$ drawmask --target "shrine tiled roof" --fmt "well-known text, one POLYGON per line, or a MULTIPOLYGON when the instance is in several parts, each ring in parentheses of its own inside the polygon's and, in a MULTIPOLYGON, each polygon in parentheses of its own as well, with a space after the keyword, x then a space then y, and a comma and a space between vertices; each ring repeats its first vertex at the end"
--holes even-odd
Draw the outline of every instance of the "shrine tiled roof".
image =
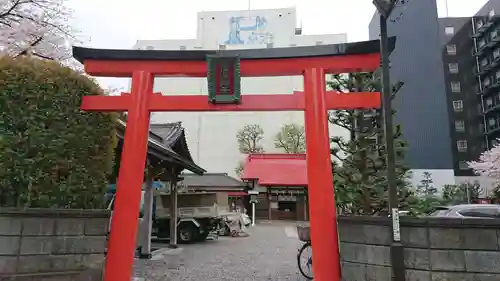
MULTIPOLYGON (((155 132, 150 130, 148 141, 148 154, 153 156, 160 160, 165 160, 168 162, 175 163, 183 169, 186 169, 197 174, 202 174, 206 171, 194 163, 187 147, 187 143, 185 139, 184 130, 179 122, 176 126, 167 126, 160 131, 155 132)), ((118 119, 117 134, 120 139, 123 139, 126 126, 126 122, 118 119)))
POLYGON ((206 173, 202 175, 188 174, 182 174, 181 177, 183 177, 182 183, 183 183, 189 187, 213 187, 215 188, 220 187, 227 188, 225 187, 238 188, 243 188, 247 187, 247 184, 237 179, 232 177, 225 173, 206 173))
POLYGON ((269 154, 263 153, 261 154, 250 154, 245 163, 242 178, 244 180, 255 180, 259 185, 268 187, 275 186, 289 186, 306 187, 308 186, 306 156, 305 154, 269 154))

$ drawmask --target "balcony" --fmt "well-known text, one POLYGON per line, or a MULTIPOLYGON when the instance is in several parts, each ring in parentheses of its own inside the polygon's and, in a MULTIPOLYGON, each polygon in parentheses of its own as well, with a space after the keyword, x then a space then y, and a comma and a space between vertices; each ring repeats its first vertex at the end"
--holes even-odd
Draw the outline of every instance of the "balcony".
POLYGON ((472 50, 472 55, 475 56, 481 56, 488 50, 490 46, 489 46, 488 42, 486 42, 479 44, 478 42, 477 49, 476 48, 472 50))
MULTIPOLYGON (((499 78, 495 78, 492 84, 491 84, 487 87, 483 87, 483 94, 486 95, 493 91, 498 91, 500 88, 500 80, 499 78)), ((500 107, 500 104, 499 105, 500 107)))
POLYGON ((486 135, 491 136, 492 134, 496 134, 500 133, 500 124, 497 123, 499 123, 497 119, 496 122, 494 125, 488 125, 487 130, 485 133, 486 135))

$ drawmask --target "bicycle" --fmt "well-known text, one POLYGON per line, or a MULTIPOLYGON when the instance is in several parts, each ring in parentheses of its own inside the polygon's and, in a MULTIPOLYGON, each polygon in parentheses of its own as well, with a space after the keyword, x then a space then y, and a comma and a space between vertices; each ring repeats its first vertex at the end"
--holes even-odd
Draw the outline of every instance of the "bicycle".
POLYGON ((299 271, 303 276, 309 280, 313 280, 314 277, 312 269, 312 250, 311 241, 306 241, 299 250, 297 257, 297 259, 299 271), (311 250, 310 253, 307 253, 306 250, 311 250), (305 262, 305 266, 303 266, 304 264, 304 260, 305 262))
POLYGON ((310 230, 308 225, 297 225, 297 231, 298 237, 300 241, 304 242, 304 243, 299 250, 297 256, 297 260, 299 271, 303 276, 309 280, 313 280, 314 277, 312 265, 312 247, 310 235, 310 230))

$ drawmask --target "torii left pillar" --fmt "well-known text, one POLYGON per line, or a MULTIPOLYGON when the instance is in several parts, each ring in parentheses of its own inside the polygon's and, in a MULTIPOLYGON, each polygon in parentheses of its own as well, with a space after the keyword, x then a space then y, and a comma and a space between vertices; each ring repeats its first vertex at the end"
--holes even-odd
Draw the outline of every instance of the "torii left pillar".
POLYGON ((128 121, 125 131, 124 142, 117 186, 120 187, 133 187, 131 188, 120 188, 116 193, 114 209, 120 210, 120 212, 114 212, 111 222, 111 229, 116 231, 111 231, 110 236, 106 261, 106 269, 104 275, 104 280, 129 281, 132 275, 133 259, 134 252, 128 253, 133 256, 129 258, 123 258, 123 252, 121 248, 125 245, 131 245, 136 243, 136 240, 138 228, 137 221, 130 221, 130 218, 138 218, 140 211, 140 206, 141 190, 146 162, 149 130, 150 115, 149 106, 150 98, 153 94, 153 87, 154 77, 152 73, 145 71, 134 71, 132 77, 132 84, 130 96, 130 106, 128 110, 128 121))

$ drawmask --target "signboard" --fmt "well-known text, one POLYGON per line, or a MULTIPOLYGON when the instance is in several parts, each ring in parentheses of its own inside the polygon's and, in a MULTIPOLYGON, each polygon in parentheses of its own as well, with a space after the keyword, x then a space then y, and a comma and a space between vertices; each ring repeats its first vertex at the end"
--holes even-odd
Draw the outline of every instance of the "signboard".
POLYGON ((297 197, 292 195, 278 195, 278 201, 285 202, 295 202, 297 201, 297 197))
POLYGON ((230 56, 212 55, 207 57, 207 68, 208 66, 207 74, 209 98, 209 102, 217 104, 218 103, 240 103, 241 94, 240 59, 236 56, 230 56))

